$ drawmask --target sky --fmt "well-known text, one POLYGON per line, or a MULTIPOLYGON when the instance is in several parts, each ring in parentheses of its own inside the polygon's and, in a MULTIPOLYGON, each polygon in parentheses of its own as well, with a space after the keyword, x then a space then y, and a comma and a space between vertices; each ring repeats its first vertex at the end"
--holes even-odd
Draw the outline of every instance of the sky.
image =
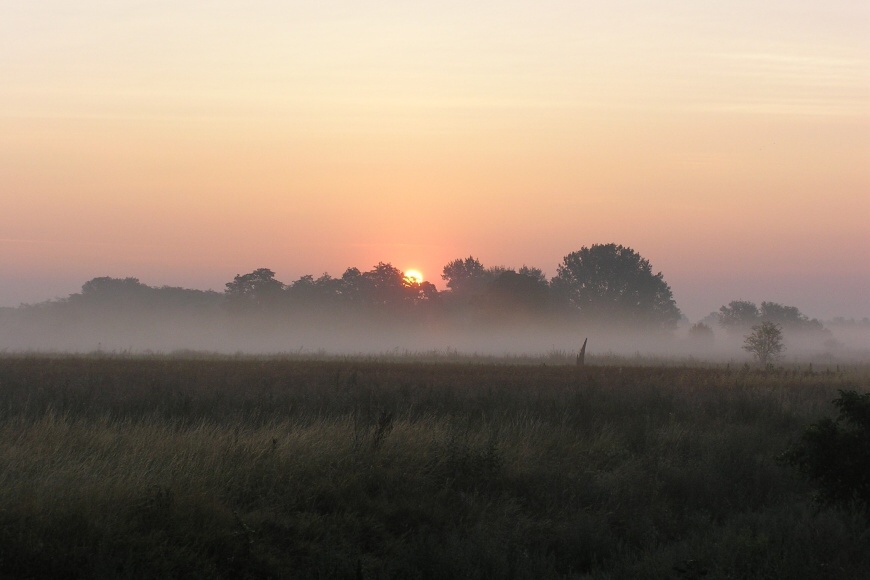
POLYGON ((683 312, 694 321, 734 299, 777 301, 819 318, 870 316, 870 4, 863 0, 599 1, 537 0, 408 2, 397 0, 192 1, 4 0, 0 5, 0 307, 64 297, 95 276, 136 277, 146 284, 221 290, 235 276, 268 266, 286 283, 306 274, 340 276, 349 265, 368 270, 380 261, 418 271, 441 288, 440 271, 451 259, 473 255, 489 266, 536 266, 551 277, 566 254, 598 242, 631 246, 662 272, 683 312))

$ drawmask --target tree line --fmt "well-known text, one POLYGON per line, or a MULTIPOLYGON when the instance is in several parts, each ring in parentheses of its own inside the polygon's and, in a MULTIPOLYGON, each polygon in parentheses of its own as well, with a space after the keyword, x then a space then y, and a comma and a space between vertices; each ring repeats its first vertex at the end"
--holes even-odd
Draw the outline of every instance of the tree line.
POLYGON ((236 277, 226 285, 225 296, 228 307, 241 311, 279 308, 283 306, 348 306, 406 314, 416 311, 466 312, 492 318, 541 318, 554 314, 572 314, 581 319, 622 323, 657 329, 672 329, 680 319, 681 314, 661 273, 653 274, 650 263, 633 250, 620 245, 608 244, 589 247, 568 255, 558 268, 556 276, 548 281, 541 269, 524 265, 518 269, 501 266, 486 267, 474 256, 453 260, 443 267, 442 276, 447 289, 439 292, 433 283, 410 278, 392 264, 380 262, 368 272, 349 267, 338 279, 326 274, 316 278, 308 274, 289 284, 278 281, 271 269, 263 268, 236 277))
POLYGON ((458 316, 492 322, 561 319, 595 322, 665 331, 674 329, 681 318, 681 313, 661 272, 654 273, 649 261, 630 248, 615 244, 601 244, 583 248, 566 256, 549 281, 541 269, 525 265, 521 267, 487 266, 473 256, 454 259, 444 266, 441 275, 446 288, 440 291, 432 282, 413 279, 390 263, 380 262, 366 272, 350 266, 338 278, 326 273, 319 276, 305 275, 289 283, 280 281, 273 270, 263 267, 234 277, 221 292, 196 290, 174 287, 151 287, 134 278, 97 277, 85 283, 80 292, 62 300, 25 307, 34 311, 60 308, 86 310, 97 308, 121 313, 132 308, 158 309, 166 311, 222 311, 238 317, 272 317, 301 312, 327 312, 338 315, 358 313, 397 319, 407 319, 458 316))
MULTIPOLYGON (((339 277, 306 275, 286 284, 277 278, 273 270, 263 267, 234 277, 221 292, 149 286, 134 278, 97 277, 83 284, 81 291, 64 299, 18 308, 18 314, 52 323, 75 325, 102 318, 120 326, 141 324, 142 313, 153 314, 151 325, 164 316, 179 324, 183 320, 215 322, 229 318, 241 328, 276 327, 327 322, 349 324, 374 320, 399 325, 459 325, 465 329, 488 328, 502 324, 546 324, 566 327, 597 326, 618 332, 626 330, 668 334, 684 319, 661 272, 655 272, 650 262, 631 248, 613 243, 592 245, 566 255, 550 280, 538 267, 486 266, 476 257, 456 258, 445 265, 440 274, 446 288, 440 291, 432 282, 415 280, 390 263, 380 262, 367 271, 350 266, 339 277)), ((763 301, 759 309, 753 302, 733 301, 690 329, 689 337, 700 343, 713 340, 713 325, 733 334, 744 334, 752 327, 768 320, 788 331, 823 332, 821 323, 802 314, 796 307, 763 301)))

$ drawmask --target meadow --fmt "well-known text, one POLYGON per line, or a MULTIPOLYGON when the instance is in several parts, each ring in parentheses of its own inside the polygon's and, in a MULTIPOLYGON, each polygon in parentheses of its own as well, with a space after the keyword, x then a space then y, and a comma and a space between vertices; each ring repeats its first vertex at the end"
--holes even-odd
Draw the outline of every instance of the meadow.
POLYGON ((870 567, 870 528, 862 515, 813 503, 813 489, 779 458, 811 422, 837 413, 830 403, 841 390, 870 391, 870 365, 815 367, 804 364, 762 371, 748 366, 591 357, 581 369, 567 356, 497 359, 453 356, 331 357, 220 357, 191 354, 171 356, 95 355, 0 355, 0 576, 7 578, 355 578, 860 578, 870 567))

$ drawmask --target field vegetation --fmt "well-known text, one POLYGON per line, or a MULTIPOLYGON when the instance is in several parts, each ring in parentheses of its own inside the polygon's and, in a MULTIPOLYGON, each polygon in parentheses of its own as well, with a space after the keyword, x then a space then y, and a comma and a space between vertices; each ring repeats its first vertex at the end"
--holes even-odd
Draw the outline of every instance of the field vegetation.
POLYGON ((814 489, 780 458, 812 422, 837 413, 831 402, 841 391, 870 392, 870 367, 858 365, 826 368, 679 365, 590 357, 581 369, 557 353, 548 357, 502 360, 442 356, 375 358, 6 355, 0 358, 0 577, 371 578, 860 578, 870 567, 870 531, 863 512, 813 503, 814 489))

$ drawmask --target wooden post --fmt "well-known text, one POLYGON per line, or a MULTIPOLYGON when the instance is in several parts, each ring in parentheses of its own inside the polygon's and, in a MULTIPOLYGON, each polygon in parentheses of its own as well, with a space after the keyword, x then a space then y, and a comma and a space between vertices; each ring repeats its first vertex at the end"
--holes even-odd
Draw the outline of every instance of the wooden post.
POLYGON ((585 354, 588 338, 588 337, 584 339, 584 342, 576 359, 576 366, 585 366, 585 354))

